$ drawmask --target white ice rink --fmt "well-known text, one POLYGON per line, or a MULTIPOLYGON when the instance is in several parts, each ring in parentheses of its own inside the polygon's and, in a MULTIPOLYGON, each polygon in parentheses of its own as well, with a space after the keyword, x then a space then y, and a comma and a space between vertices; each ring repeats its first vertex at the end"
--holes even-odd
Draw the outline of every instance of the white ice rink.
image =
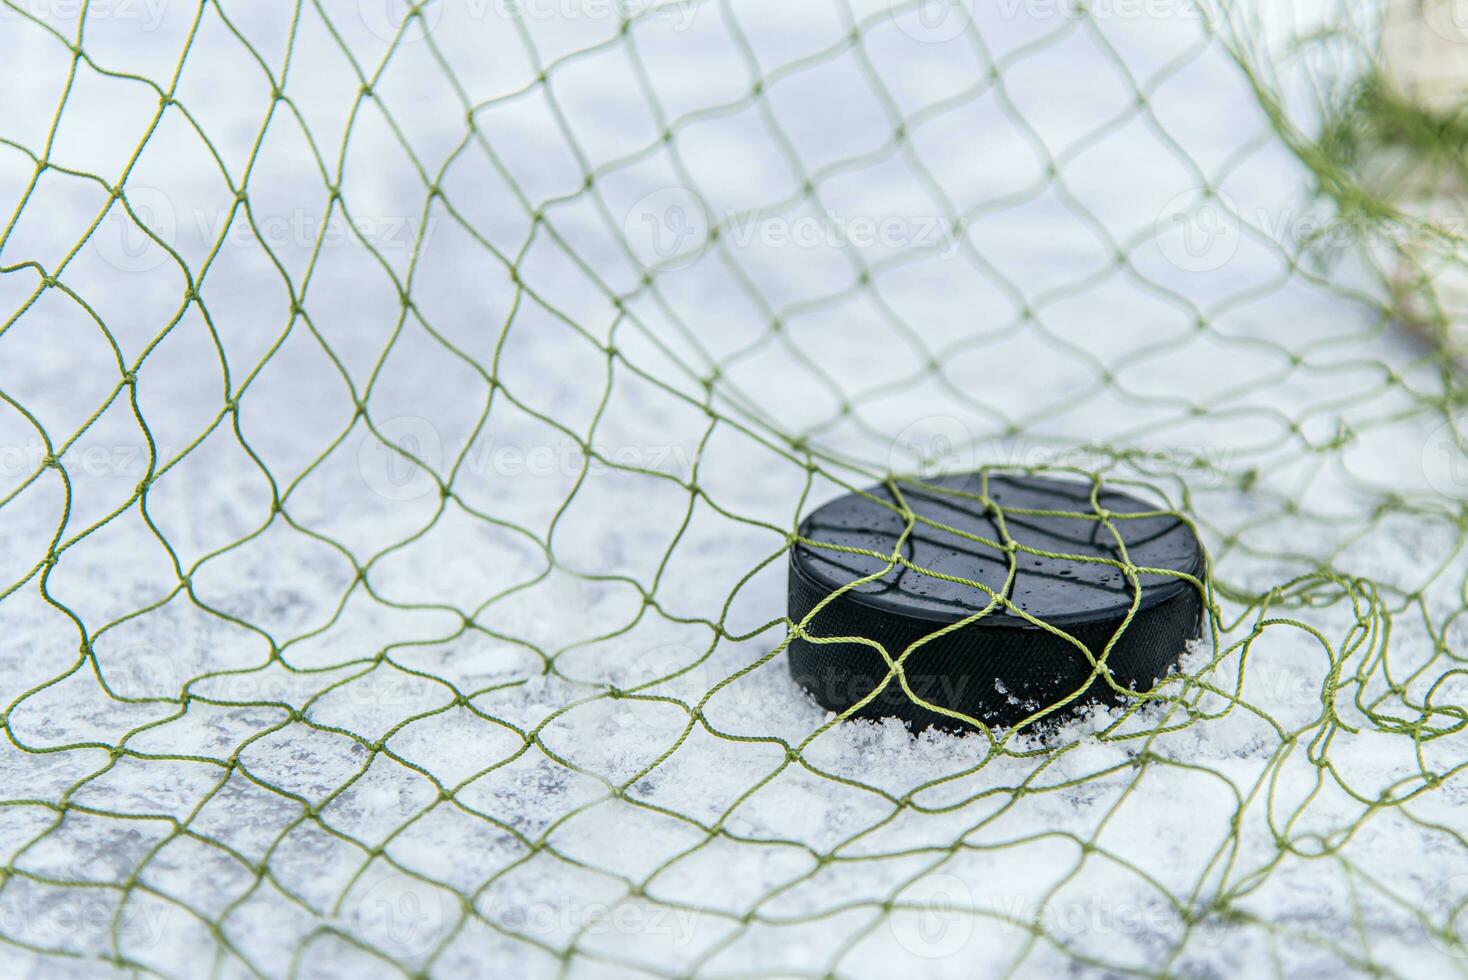
POLYGON ((0 697, 0 974, 12 976, 830 976, 1225 976, 1456 975, 1465 954, 1428 931, 1468 889, 1468 825, 1459 733, 1463 677, 1447 673, 1463 644, 1462 480, 1433 409, 1446 381, 1382 316, 1348 247, 1291 264, 1318 216, 1306 170, 1271 128, 1245 75, 1191 4, 1111 4, 1082 19, 1035 0, 951 7, 828 0, 640 4, 631 24, 596 0, 435 0, 404 28, 394 0, 305 4, 128 0, 81 3, 17 0, 0 8, 0 697), (783 655, 786 535, 814 505, 937 453, 940 466, 1077 464, 1147 483, 1197 520, 1216 565, 1227 644, 1260 634, 1214 667, 1205 642, 1183 664, 1244 704, 1193 694, 1201 718, 1158 704, 1101 738, 1114 716, 1098 711, 1042 741, 907 733, 894 722, 835 724, 792 683, 783 655), (1239 598, 1287 586, 1267 612, 1239 598), (1076 449, 1093 443, 1138 452, 1125 460, 1076 449))

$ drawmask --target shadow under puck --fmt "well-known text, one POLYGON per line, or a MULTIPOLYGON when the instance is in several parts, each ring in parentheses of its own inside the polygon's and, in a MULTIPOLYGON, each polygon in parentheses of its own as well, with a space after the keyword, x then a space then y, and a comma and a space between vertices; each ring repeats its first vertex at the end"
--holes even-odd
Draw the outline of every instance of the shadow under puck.
MULTIPOLYGON (((1178 515, 1103 485, 1093 505, 1092 484, 1029 476, 964 474, 898 484, 897 496, 885 485, 830 501, 810 514, 799 527, 800 540, 791 551, 788 592, 790 620, 805 626, 788 647, 791 673, 822 707, 840 713, 869 696, 892 672, 879 650, 849 638, 876 641, 895 662, 916 644, 901 665, 909 689, 922 699, 998 727, 1010 727, 1078 692, 1070 706, 1121 699, 1069 636, 1099 658, 1111 642, 1106 664, 1116 685, 1132 691, 1148 691, 1177 663, 1187 641, 1199 636, 1203 604, 1198 586, 1182 575, 1202 581, 1206 561, 1194 532, 1178 515), (992 605, 992 596, 973 582, 1004 596, 1015 608, 996 603, 981 617, 942 632, 992 605), (1124 569, 1108 562, 1161 570, 1138 574, 1135 590, 1124 569), (898 494, 916 518, 906 539, 898 494), (900 541, 908 566, 861 552, 890 556, 900 541), (1068 635, 1056 635, 1025 616, 1068 635)), ((931 725, 962 730, 967 724, 915 702, 895 676, 852 717, 898 717, 916 731, 931 725)))

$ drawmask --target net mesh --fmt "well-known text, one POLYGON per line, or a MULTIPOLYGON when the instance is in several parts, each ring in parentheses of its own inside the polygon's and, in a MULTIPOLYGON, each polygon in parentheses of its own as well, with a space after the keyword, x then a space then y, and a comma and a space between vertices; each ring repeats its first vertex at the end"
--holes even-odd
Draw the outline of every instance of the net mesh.
POLYGON ((1462 819, 1464 524, 1458 353, 1462 140, 1451 71, 1424 76, 1431 51, 1463 41, 1445 4, 1252 10, 1157 4, 700 3, 4 3, 0 373, 0 617, 4 618, 0 959, 14 975, 886 975, 906 962, 947 974, 1461 973, 1468 855, 1462 819), (1031 729, 911 736, 893 723, 846 722, 810 704, 787 675, 784 565, 800 516, 839 493, 936 472, 982 469, 1104 479, 1192 522, 1210 554, 1204 638, 1150 695, 1031 729))

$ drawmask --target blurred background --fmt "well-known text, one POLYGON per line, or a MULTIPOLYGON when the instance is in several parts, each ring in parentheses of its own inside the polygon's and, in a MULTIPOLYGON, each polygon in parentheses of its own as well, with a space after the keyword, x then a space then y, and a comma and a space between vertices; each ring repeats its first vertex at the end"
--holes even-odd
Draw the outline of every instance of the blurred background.
POLYGON ((0 0, 0 769, 0 962, 15 976, 388 976, 991 975, 1459 974, 1468 860, 1461 807, 1465 542, 1463 160, 1468 141, 1468 15, 1452 3, 1254 5, 1151 0, 1097 2, 452 0, 247 4, 225 0, 0 0), (801 514, 881 478, 989 467, 1105 478, 1194 521, 1211 558, 1209 629, 1145 709, 1095 711, 1052 732, 923 733, 827 716, 789 679, 784 557, 801 514))

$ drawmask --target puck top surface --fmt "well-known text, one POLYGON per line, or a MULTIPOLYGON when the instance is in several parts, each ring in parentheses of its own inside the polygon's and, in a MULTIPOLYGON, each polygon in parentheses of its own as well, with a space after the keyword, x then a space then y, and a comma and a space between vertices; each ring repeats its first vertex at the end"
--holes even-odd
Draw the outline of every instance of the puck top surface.
MULTIPOLYGON (((988 494, 1003 515, 1003 526, 1016 543, 1056 554, 1123 561, 1114 533, 1097 517, 1090 484, 1038 477, 989 474, 988 494), (1073 516, 1017 513, 1013 510, 1065 511, 1073 516)), ((1016 551, 1016 576, 1007 598, 1027 614, 1052 625, 1122 618, 1133 603, 1133 591, 1122 568, 1073 558, 1053 558, 1016 551)), ((891 614, 942 623, 958 621, 983 609, 992 601, 986 592, 896 564, 878 578, 845 591, 841 598, 891 614)), ((817 508, 800 524, 799 536, 812 541, 891 554, 906 525, 887 486, 876 486, 866 492, 891 507, 852 493, 817 508)), ((905 558, 918 568, 979 582, 1002 593, 1010 564, 1005 551, 918 520, 903 545, 905 558)), ((918 516, 992 542, 1003 542, 999 516, 985 511, 981 474, 963 474, 898 485, 903 499, 918 516)), ((1111 523, 1124 542, 1131 564, 1202 576, 1202 550, 1191 528, 1175 514, 1160 513, 1138 518, 1113 517, 1111 523)), ((884 569, 886 560, 813 546, 803 541, 793 550, 793 570, 829 592, 884 569)), ((1139 611, 1168 600, 1194 585, 1174 575, 1138 574, 1141 591, 1139 611)), ((1156 512, 1165 509, 1103 486, 1098 496, 1100 506, 1115 515, 1156 512)), ((998 605, 974 625, 1034 628, 1029 621, 998 605)))

